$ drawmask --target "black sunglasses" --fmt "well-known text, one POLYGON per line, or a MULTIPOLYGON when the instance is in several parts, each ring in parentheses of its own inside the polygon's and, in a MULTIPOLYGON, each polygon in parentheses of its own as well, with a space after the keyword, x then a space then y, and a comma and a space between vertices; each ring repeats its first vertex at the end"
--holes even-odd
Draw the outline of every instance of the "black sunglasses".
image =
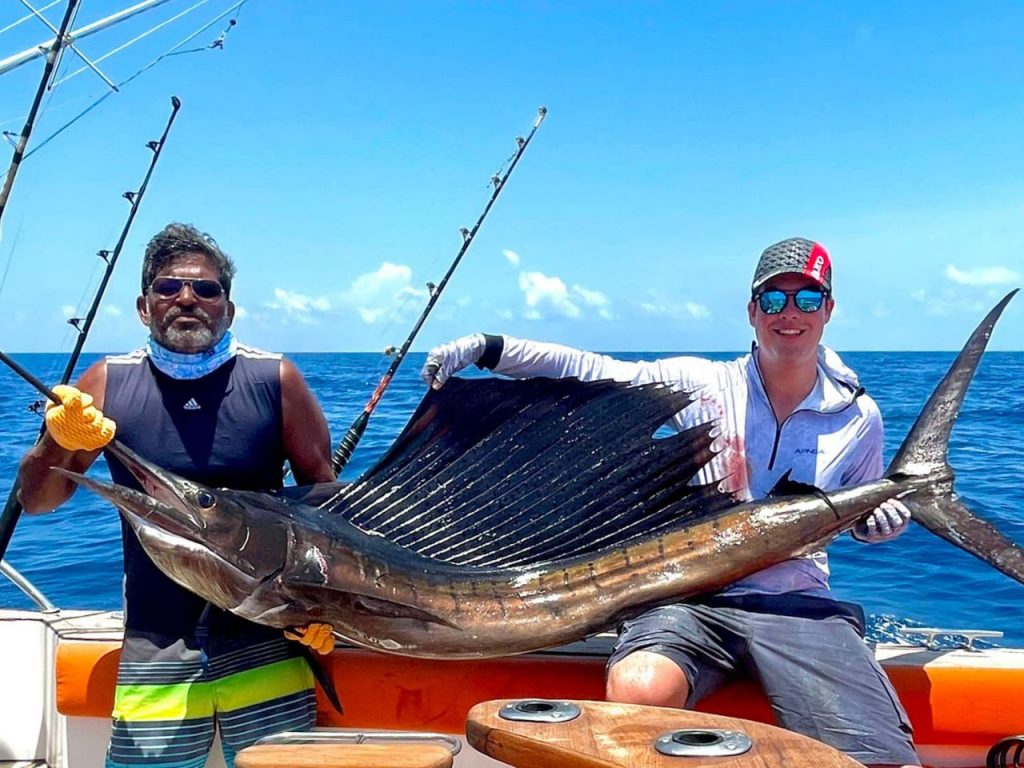
POLYGON ((185 285, 189 286, 194 296, 202 300, 212 301, 218 299, 224 294, 224 290, 220 283, 211 279, 204 279, 182 278, 170 276, 162 276, 154 279, 150 285, 150 290, 153 294, 166 299, 175 297, 184 289, 185 285))
POLYGON ((786 291, 779 289, 771 289, 762 291, 754 295, 754 299, 758 302, 761 309, 765 314, 772 315, 780 313, 784 310, 788 302, 789 297, 793 297, 794 304, 801 312, 812 313, 818 311, 821 307, 827 295, 826 291, 819 289, 806 288, 794 291, 786 291))

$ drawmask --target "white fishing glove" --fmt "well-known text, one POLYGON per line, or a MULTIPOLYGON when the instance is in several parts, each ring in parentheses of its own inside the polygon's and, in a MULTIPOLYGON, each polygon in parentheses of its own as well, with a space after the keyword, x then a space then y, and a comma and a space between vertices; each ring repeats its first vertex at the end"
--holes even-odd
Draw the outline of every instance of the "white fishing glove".
POLYGON ((881 503, 877 508, 860 519, 854 526, 851 532, 852 536, 859 541, 872 544, 894 539, 903 533, 908 527, 911 517, 911 511, 903 502, 895 497, 881 503))
POLYGON ((433 348, 429 352, 421 372, 421 377, 425 383, 438 390, 452 375, 472 364, 478 363, 485 351, 487 341, 481 332, 464 336, 433 348))

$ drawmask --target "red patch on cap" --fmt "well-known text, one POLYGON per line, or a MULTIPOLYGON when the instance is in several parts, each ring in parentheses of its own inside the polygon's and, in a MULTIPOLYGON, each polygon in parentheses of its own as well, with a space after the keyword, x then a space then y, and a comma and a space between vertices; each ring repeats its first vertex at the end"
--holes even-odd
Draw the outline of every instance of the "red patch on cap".
POLYGON ((830 267, 830 258, 828 253, 824 247, 818 243, 814 243, 802 273, 815 280, 820 284, 824 284, 824 276, 830 267))

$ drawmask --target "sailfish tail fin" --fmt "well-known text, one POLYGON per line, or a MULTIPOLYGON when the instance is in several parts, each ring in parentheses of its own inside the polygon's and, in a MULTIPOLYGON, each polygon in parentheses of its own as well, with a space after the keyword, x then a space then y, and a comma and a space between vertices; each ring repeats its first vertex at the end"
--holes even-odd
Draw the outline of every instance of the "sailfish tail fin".
POLYGON ((948 446, 952 428, 996 322, 1009 302, 1018 291, 1014 290, 1005 296, 988 314, 975 330, 946 375, 932 394, 886 472, 886 477, 895 480, 908 477, 934 477, 927 491, 919 491, 901 499, 910 509, 914 520, 931 532, 983 560, 1007 575, 1024 583, 1024 550, 970 510, 956 495, 953 485, 954 473, 948 462, 948 446))
POLYGON ((988 314, 975 330, 949 370, 929 399, 886 472, 886 476, 899 475, 928 475, 940 468, 948 466, 948 444, 952 428, 996 322, 1009 302, 1017 292, 1016 288, 1006 295, 988 314))
POLYGON ((1024 549, 1010 540, 989 523, 977 515, 952 493, 947 493, 940 496, 922 497, 919 493, 908 496, 902 500, 911 509, 912 519, 939 537, 968 552, 1019 582, 1024 583, 1024 549))

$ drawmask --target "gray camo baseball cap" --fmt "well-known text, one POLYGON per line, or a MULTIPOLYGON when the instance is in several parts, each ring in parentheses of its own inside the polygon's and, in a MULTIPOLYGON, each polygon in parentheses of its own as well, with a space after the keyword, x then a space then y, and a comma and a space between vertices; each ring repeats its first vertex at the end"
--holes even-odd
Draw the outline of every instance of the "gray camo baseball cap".
POLYGON ((763 284, 771 278, 781 274, 794 273, 805 275, 815 280, 830 294, 832 293, 832 270, 830 257, 826 249, 819 243, 803 238, 790 238, 769 246, 763 251, 756 267, 752 283, 752 293, 756 293, 763 284))

